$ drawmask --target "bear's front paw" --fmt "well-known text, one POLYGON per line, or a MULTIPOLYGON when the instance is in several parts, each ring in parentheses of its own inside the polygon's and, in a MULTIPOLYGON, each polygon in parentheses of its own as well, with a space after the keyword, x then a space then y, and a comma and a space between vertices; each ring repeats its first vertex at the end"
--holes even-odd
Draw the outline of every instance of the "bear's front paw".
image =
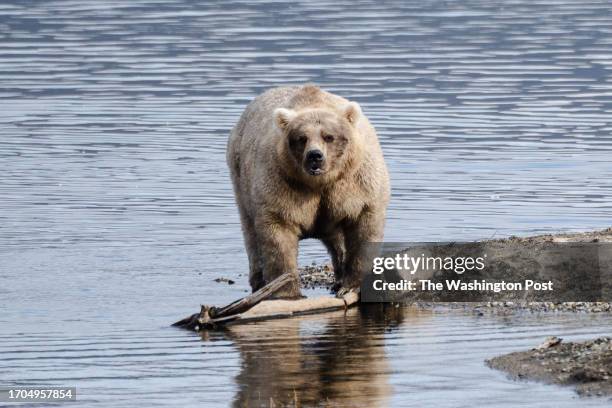
POLYGON ((299 284, 296 279, 296 281, 290 282, 285 285, 281 288, 269 296, 268 299, 272 300, 273 299, 279 299, 292 300, 304 298, 304 297, 301 293, 299 284))

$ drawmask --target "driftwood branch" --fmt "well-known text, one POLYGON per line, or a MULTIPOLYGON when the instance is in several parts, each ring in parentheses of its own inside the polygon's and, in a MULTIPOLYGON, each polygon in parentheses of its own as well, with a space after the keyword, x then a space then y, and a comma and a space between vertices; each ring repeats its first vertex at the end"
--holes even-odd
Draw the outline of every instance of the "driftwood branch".
POLYGON ((279 299, 275 300, 265 300, 296 278, 294 274, 285 273, 257 291, 226 306, 218 308, 202 305, 200 312, 192 315, 173 324, 175 326, 196 330, 207 328, 216 328, 226 325, 258 320, 272 319, 293 316, 316 313, 332 310, 343 309, 355 304, 359 301, 359 291, 351 291, 341 297, 328 297, 306 298, 294 300, 279 299))
POLYGON ((257 304, 296 279, 295 275, 289 273, 285 273, 272 281, 255 292, 228 305, 220 308, 212 307, 209 310, 210 317, 214 319, 233 315, 241 313, 249 309, 257 304))

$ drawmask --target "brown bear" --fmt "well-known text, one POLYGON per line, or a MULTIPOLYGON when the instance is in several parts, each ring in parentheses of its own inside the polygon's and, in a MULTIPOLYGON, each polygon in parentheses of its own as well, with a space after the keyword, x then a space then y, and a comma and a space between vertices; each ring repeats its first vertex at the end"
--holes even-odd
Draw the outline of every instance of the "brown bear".
POLYGON ((358 104, 322 90, 313 85, 274 88, 255 98, 246 108, 232 132, 228 141, 227 158, 240 215, 250 267, 250 286, 255 291, 283 273, 290 272, 296 275, 296 283, 278 295, 284 297, 300 296, 297 266, 298 240, 315 237, 322 241, 331 255, 336 282, 335 289, 345 291, 359 286, 362 275, 369 266, 365 256, 367 242, 382 242, 386 210, 390 193, 388 173, 375 130, 363 114, 358 104))

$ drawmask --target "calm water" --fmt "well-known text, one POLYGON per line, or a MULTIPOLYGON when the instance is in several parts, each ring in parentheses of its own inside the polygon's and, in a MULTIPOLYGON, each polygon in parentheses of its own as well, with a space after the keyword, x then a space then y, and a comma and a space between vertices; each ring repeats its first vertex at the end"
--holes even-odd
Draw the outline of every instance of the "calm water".
MULTIPOLYGON (((612 213, 612 10, 609 1, 457 1, 381 2, 369 1, 302 2, 124 1, 3 1, 0 5, 0 338, 0 385, 76 385, 83 406, 133 406, 146 400, 149 406, 259 406, 296 400, 307 403, 382 406, 516 406, 531 400, 538 406, 576 406, 572 390, 512 380, 483 366, 484 358, 533 345, 549 334, 578 338, 610 333, 611 316, 490 318, 458 313, 428 313, 401 309, 388 314, 376 309, 254 325, 205 338, 166 327, 169 323, 197 309, 199 302, 222 304, 245 294, 247 264, 224 156, 227 135, 248 101, 268 87, 310 81, 359 102, 378 130, 392 178, 393 192, 387 228, 389 241, 461 240, 608 227, 612 213), (237 280, 233 286, 212 282, 221 275, 237 280)), ((301 263, 326 260, 322 246, 309 242, 302 247, 301 263)), ((601 406, 608 402, 592 398, 579 404, 601 406)))

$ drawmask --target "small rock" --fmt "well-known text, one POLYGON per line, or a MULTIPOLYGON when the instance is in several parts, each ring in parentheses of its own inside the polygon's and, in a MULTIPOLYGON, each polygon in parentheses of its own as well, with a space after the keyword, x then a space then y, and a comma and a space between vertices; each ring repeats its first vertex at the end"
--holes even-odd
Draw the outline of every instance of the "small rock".
POLYGON ((544 350, 558 345, 561 344, 562 340, 561 338, 555 336, 551 336, 544 339, 546 340, 535 348, 538 350, 544 350))
POLYGON ((232 285, 236 282, 234 280, 226 278, 218 278, 214 279, 215 282, 220 283, 224 282, 230 285, 232 285))

